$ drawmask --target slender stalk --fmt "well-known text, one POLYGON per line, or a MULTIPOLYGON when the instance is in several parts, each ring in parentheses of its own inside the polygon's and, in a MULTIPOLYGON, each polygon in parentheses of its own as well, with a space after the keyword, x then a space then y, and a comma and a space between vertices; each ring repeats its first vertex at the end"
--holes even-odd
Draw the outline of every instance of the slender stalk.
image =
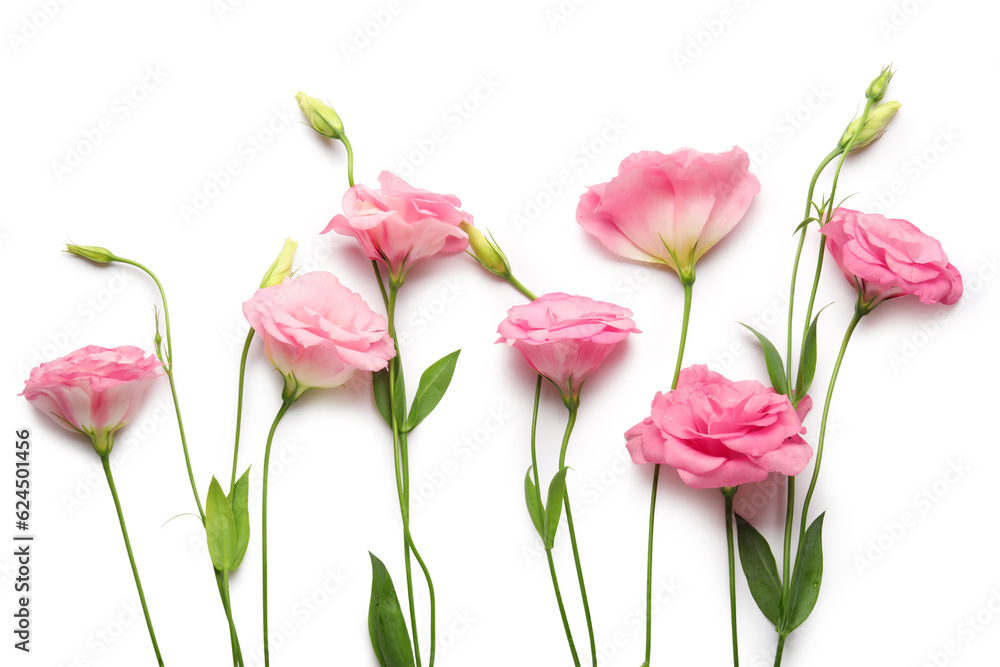
MULTIPOLYGON (((187 471, 191 488, 202 523, 205 523, 205 513, 201 502, 194 475, 182 417, 174 375, 174 363, 168 303, 163 286, 156 275, 149 268, 138 262, 125 258, 113 256, 113 261, 133 266, 146 273, 154 282, 159 292, 164 312, 164 323, 166 344, 164 358, 165 362, 164 371, 167 376, 172 396, 187 471)), ((226 606, 222 575, 213 569, 218 589, 224 610, 226 606)), ((238 647, 238 640, 230 611, 227 611, 227 619, 231 627, 231 642, 238 647)), ((243 664, 241 658, 239 664, 243 664)))
POLYGON ((508 273, 505 277, 508 282, 527 298, 532 301, 536 299, 536 295, 527 288, 511 274, 508 273))
POLYGON ((733 499, 738 487, 721 487, 725 500, 725 511, 728 557, 731 616, 733 659, 734 667, 738 667, 739 661, 737 622, 735 558, 733 520, 733 499))
POLYGON ((861 319, 867 312, 858 307, 845 333, 832 373, 824 405, 817 445, 815 464, 809 487, 803 504, 799 537, 800 547, 807 528, 808 511, 817 482, 822 462, 826 429, 831 402, 835 385, 848 344, 854 331, 861 319))
POLYGON ((775 658, 774 667, 779 667, 781 661, 786 638, 786 635, 779 635, 779 639, 777 645, 775 658))
MULTIPOLYGON (((565 490, 563 500, 571 543, 588 630, 592 658, 594 667, 597 667, 597 659, 596 642, 592 619, 575 531, 568 491, 565 490)), ((560 452, 559 469, 565 468, 565 459, 568 443, 577 417, 578 407, 568 408, 569 414, 560 452)))
POLYGON ((235 439, 231 483, 229 495, 231 496, 235 488, 235 484, 237 479, 238 459, 240 440, 242 411, 244 391, 245 375, 248 354, 255 332, 252 327, 247 335, 241 358, 239 372, 237 406, 235 433, 235 439))
MULTIPOLYGON (((561 594, 551 548, 545 544, 545 549, 554 591, 569 646, 575 667, 580 667, 580 661, 570 627, 561 594)), ((539 406, 542 382, 543 377, 539 374, 536 384, 531 431, 531 461, 536 497, 536 505, 542 512, 544 507, 541 495, 536 450, 536 436, 539 406)))
POLYGON ((282 404, 271 426, 268 436, 265 451, 263 477, 262 502, 262 566, 263 584, 262 593, 263 615, 264 659, 265 667, 269 665, 268 601, 267 527, 267 507, 269 460, 274 434, 279 423, 295 399, 284 399, 282 404))
POLYGON ((345 133, 340 133, 339 138, 345 147, 348 159, 347 169, 349 186, 353 187, 355 185, 353 173, 354 159, 354 155, 352 146, 345 133))
POLYGON ((789 475, 787 478, 787 495, 785 525, 783 547, 783 565, 781 599, 781 609, 784 610, 789 599, 790 585, 791 545, 794 520, 795 494, 795 476, 789 475))
MULTIPOLYGON (((804 225, 800 232, 798 246, 795 254, 789 291, 788 308, 787 350, 786 357, 786 378, 791 378, 791 365, 793 338, 792 340, 794 301, 798 269, 807 231, 808 225, 804 225)), ((810 218, 813 196, 817 182, 822 173, 832 160, 841 152, 838 147, 825 157, 818 166, 813 175, 808 189, 803 220, 810 218)))
POLYGON ((151 640, 158 664, 162 667, 164 663, 158 646, 148 608, 127 531, 125 521, 113 477, 108 455, 102 455, 101 459, 111 493, 113 498, 135 582, 151 640))
MULTIPOLYGON (((647 557, 646 617, 646 646, 643 667, 648 667, 651 656, 652 630, 652 588, 653 584, 652 571, 654 537, 656 494, 660 469, 660 464, 656 464, 654 468, 650 504, 647 557)), ((689 280, 682 280, 684 292, 684 306, 679 345, 673 378, 671 384, 671 390, 676 389, 683 363, 683 359, 690 318, 694 278, 693 273, 689 280)))
POLYGON ((236 666, 243 664, 241 649, 236 634, 236 630, 232 615, 232 610, 229 586, 229 573, 227 571, 222 573, 223 588, 224 594, 224 603, 229 623, 231 638, 233 639, 232 644, 233 659, 236 666))

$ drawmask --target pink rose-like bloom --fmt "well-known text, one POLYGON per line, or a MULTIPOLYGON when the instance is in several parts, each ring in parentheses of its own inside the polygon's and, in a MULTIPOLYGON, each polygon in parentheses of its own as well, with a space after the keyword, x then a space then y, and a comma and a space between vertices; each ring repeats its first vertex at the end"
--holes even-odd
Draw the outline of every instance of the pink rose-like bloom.
POLYGON ((838 208, 828 222, 820 230, 826 237, 826 245, 831 255, 851 285, 857 287, 864 303, 873 304, 892 298, 908 295, 916 295, 923 304, 954 304, 962 295, 963 285, 961 275, 948 259, 939 242, 924 233, 907 221, 842 208, 838 208))
POLYGON ((400 178, 384 170, 378 177, 381 189, 375 190, 361 184, 350 187, 343 199, 344 214, 334 216, 322 234, 332 231, 357 238, 369 260, 378 260, 389 268, 391 277, 400 283, 409 267, 421 260, 439 253, 451 253, 463 250, 468 246, 468 235, 458 227, 462 221, 473 224, 472 216, 459 209, 460 201, 455 195, 443 195, 412 187, 400 178))
POLYGON ((812 448, 798 435, 805 431, 800 420, 813 404, 808 397, 800 402, 798 415, 787 397, 756 381, 732 381, 702 365, 695 365, 682 370, 676 390, 664 394, 658 392, 652 402, 652 415, 625 433, 628 449, 635 464, 658 463, 673 466, 687 485, 694 488, 734 487, 749 482, 762 482, 771 471, 794 476, 802 471, 812 456, 812 448))
POLYGON ((21 394, 34 406, 64 428, 88 435, 99 454, 104 455, 111 450, 114 433, 132 420, 156 377, 161 364, 153 355, 146 356, 142 349, 132 346, 110 348, 87 346, 58 359, 40 365, 31 371, 21 394))
POLYGON ((530 303, 509 308, 507 317, 498 327, 499 338, 496 342, 506 344, 519 350, 531 368, 551 381, 558 387, 567 405, 578 403, 581 385, 608 356, 618 343, 622 342, 631 333, 640 333, 632 319, 632 311, 614 304, 562 293, 551 293, 540 296, 530 303))
POLYGON ((362 298, 345 286, 329 272, 315 271, 257 291, 252 298, 243 304, 243 312, 250 324, 263 339, 267 357, 285 378, 285 398, 296 398, 309 387, 326 388, 343 385, 358 371, 377 371, 385 368, 395 353, 393 341, 389 335, 385 318, 373 312, 362 298))
POLYGON ((757 178, 748 171, 749 157, 742 149, 735 147, 728 152, 717 154, 703 153, 690 149, 682 149, 670 154, 648 151, 632 154, 621 162, 618 174, 608 182, 592 186, 581 198, 576 213, 578 222, 610 250, 626 258, 666 264, 685 280, 693 280, 695 262, 732 230, 743 217, 760 188, 757 178))

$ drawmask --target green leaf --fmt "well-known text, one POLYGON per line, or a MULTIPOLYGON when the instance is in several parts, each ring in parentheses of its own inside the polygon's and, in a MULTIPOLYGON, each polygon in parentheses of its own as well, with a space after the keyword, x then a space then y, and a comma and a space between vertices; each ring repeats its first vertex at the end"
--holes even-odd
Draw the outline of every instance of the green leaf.
POLYGON ((807 226, 811 222, 818 222, 818 218, 814 217, 807 217, 797 226, 793 232, 793 235, 801 230, 807 226))
POLYGON ((402 365, 398 362, 398 358, 389 363, 396 369, 395 390, 395 404, 393 407, 397 424, 401 430, 405 430, 404 427, 406 420, 406 393, 405 384, 403 376, 402 365))
POLYGON ((209 490, 206 505, 206 531, 209 550, 214 567, 221 572, 231 570, 235 555, 236 543, 236 527, 232 509, 218 481, 213 477, 209 490))
POLYGON ((780 631, 787 635, 801 625, 811 613, 816 603, 819 594, 823 571, 822 538, 822 529, 825 513, 822 513, 807 530, 797 554, 790 587, 789 603, 783 627, 780 631))
POLYGON ((373 650, 381 667, 413 667, 415 663, 411 644, 404 617, 391 579, 384 565, 375 555, 370 553, 373 572, 368 624, 373 650))
POLYGON ((540 537, 544 538, 543 532, 544 526, 540 505, 540 497, 531 476, 531 467, 529 467, 525 477, 524 485, 525 491, 525 498, 528 511, 532 521, 540 537))
POLYGON ((778 394, 787 394, 787 383, 782 360, 780 354, 772 343, 763 335, 748 325, 740 323, 746 328, 754 334, 759 341, 764 352, 767 369, 772 386, 778 394))
POLYGON ((736 518, 739 551, 741 565, 747 580, 752 596, 765 617, 777 627, 780 621, 781 611, 781 583, 774 556, 766 539, 748 522, 737 513, 736 518))
POLYGON ((459 354, 462 350, 456 350, 437 361, 427 368, 422 375, 403 431, 410 431, 428 416, 440 401, 451 382, 459 354))
POLYGON ((552 549, 561 515, 566 488, 566 475, 569 469, 568 467, 563 467, 554 476, 549 486, 544 519, 544 532, 543 539, 546 549, 552 549))
POLYGON ((819 316, 826 306, 817 313, 810 326, 803 342, 802 356, 800 360, 796 383, 796 388, 794 394, 796 401, 800 400, 805 396, 813 381, 817 359, 817 328, 819 316))
POLYGON ((235 524, 236 536, 234 560, 230 570, 236 570, 242 562, 248 546, 250 537, 250 521, 248 505, 250 467, 245 472, 237 481, 232 494, 229 500, 232 510, 235 524))
POLYGON ((379 412, 387 424, 391 427, 390 407, 389 373, 388 368, 373 373, 373 389, 374 399, 379 412))

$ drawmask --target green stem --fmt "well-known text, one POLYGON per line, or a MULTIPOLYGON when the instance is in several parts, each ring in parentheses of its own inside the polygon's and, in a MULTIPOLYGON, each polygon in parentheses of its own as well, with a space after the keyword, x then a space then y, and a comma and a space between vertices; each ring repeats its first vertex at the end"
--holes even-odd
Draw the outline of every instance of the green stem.
POLYGON ((775 658, 774 667, 779 667, 781 662, 784 647, 786 638, 786 635, 779 635, 779 639, 777 645, 775 658))
MULTIPOLYGON (((646 612, 646 638, 645 659, 642 667, 648 667, 651 658, 652 624, 653 551, 654 539, 655 511, 660 464, 655 464, 651 489, 648 536, 647 563, 646 612)), ((689 325, 693 291, 694 276, 693 271, 689 280, 682 280, 684 292, 684 306, 679 345, 673 378, 671 384, 671 390, 676 389, 683 363, 683 359, 689 325)))
MULTIPOLYGON (((536 383, 532 422, 531 427, 531 461, 536 497, 536 506, 544 513, 544 506, 541 495, 540 484, 537 461, 536 438, 540 396, 543 377, 539 374, 536 383)), ((580 667, 580 662, 561 594, 551 548, 546 545, 545 550, 556 599, 574 664, 576 667, 580 667)))
POLYGON ((733 499, 738 487, 721 487, 725 500, 725 511, 728 557, 732 639, 734 667, 738 667, 739 661, 737 622, 735 557, 733 519, 733 499))
POLYGON ((815 464, 809 487, 803 505, 799 537, 800 547, 807 528, 808 511, 818 478, 822 462, 826 429, 831 402, 835 385, 848 344, 854 331, 861 319, 867 313, 858 307, 845 333, 832 373, 824 405, 817 445, 815 464))
MULTIPOLYGON (((786 378, 791 378, 791 362, 793 339, 792 341, 794 301, 799 263, 805 240, 808 225, 804 225, 800 232, 798 246, 795 254, 789 291, 786 366, 786 378)), ((816 185, 821 174, 833 159, 841 152, 838 147, 824 158, 815 171, 810 182, 807 195, 803 220, 809 219, 812 209, 812 201, 816 185)))
POLYGON ((238 460, 239 444, 240 446, 241 422, 244 391, 245 374, 248 354, 255 332, 252 327, 247 335, 240 362, 238 386, 238 396, 235 431, 235 439, 231 483, 229 495, 232 496, 237 478, 238 460))
POLYGON ((262 590, 263 618, 264 655, 265 667, 269 665, 268 601, 267 529, 267 506, 269 463, 270 453, 274 435, 279 422, 296 399, 291 398, 284 400, 271 426, 268 436, 265 451, 263 477, 262 502, 262 562, 263 586, 262 590))
POLYGON ((792 530, 794 522, 795 484, 795 476, 789 475, 787 478, 787 495, 785 525, 783 547, 783 566, 781 600, 781 609, 784 610, 789 599, 790 585, 790 574, 792 530))
POLYGON ((128 555, 146 622, 158 664, 162 667, 164 663, 158 646, 136 564, 127 531, 124 517, 114 481, 108 455, 102 455, 101 459, 108 483, 114 502, 128 555))
POLYGON ((353 149, 346 135, 342 131, 339 136, 339 137, 345 148, 347 153, 348 161, 347 167, 349 186, 352 187, 355 185, 353 173, 354 159, 353 149))
MULTIPOLYGON (((582 601, 588 629, 593 666, 597 666, 596 640, 593 625, 590 607, 588 599, 572 515, 571 504, 569 499, 568 490, 565 490, 563 499, 569 534, 580 588, 582 601)), ((565 458, 568 444, 577 416, 578 407, 574 406, 568 409, 569 414, 560 452, 559 469, 563 469, 565 465, 565 458)))
POLYGON ((242 654, 232 616, 232 611, 230 595, 228 571, 222 573, 222 583, 224 594, 224 604, 226 611, 229 624, 232 646, 234 665, 238 667, 243 664, 242 654))
POLYGON ((532 301, 536 299, 536 295, 523 285, 520 281, 515 278, 512 274, 508 273, 504 278, 523 295, 527 298, 532 301))

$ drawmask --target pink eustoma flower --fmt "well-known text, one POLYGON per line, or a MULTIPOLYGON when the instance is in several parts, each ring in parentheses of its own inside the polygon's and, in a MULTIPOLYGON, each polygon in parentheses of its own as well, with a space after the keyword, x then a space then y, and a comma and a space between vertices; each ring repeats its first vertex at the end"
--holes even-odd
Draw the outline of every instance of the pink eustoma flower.
POLYGON ((87 435, 100 455, 105 456, 112 449, 114 433, 133 419, 155 379, 162 364, 152 355, 147 356, 142 349, 132 346, 110 348, 87 346, 58 359, 40 365, 31 371, 21 394, 33 405, 64 428, 87 435))
POLYGON ((676 468, 681 479, 689 486, 695 488, 735 487, 743 483, 764 481, 770 471, 795 476, 802 471, 812 456, 812 448, 798 435, 805 431, 800 420, 811 406, 811 399, 803 399, 798 415, 787 397, 756 381, 731 381, 701 364, 682 369, 677 389, 667 393, 657 393, 652 402, 652 415, 626 432, 627 447, 634 462, 666 464, 676 468))
POLYGON ((360 295, 353 292, 329 272, 315 271, 259 290, 243 306, 243 311, 250 324, 263 340, 267 357, 285 378, 285 398, 296 398, 309 387, 326 388, 343 385, 358 371, 370 372, 384 369, 395 353, 393 342, 387 331, 386 319, 372 311, 360 295))
POLYGON ((608 182, 593 186, 581 197, 576 214, 578 222, 610 250, 626 258, 665 264, 678 273, 685 282, 693 282, 695 262, 740 222, 760 188, 757 178, 749 172, 749 158, 742 149, 735 147, 730 151, 718 154, 702 153, 692 149, 682 149, 670 154, 648 151, 632 154, 622 161, 617 175, 608 182))
POLYGON ((458 227, 462 221, 473 224, 472 216, 458 208, 462 202, 453 195, 443 195, 412 187, 402 179, 384 170, 378 177, 381 189, 375 190, 360 184, 349 189, 343 199, 344 214, 335 215, 322 233, 335 232, 356 238, 368 258, 380 262, 388 267, 391 279, 398 284, 402 282, 409 267, 421 260, 439 253, 451 253, 463 250, 468 246, 468 235, 458 227))
POLYGON ((540 296, 530 303, 512 307, 498 328, 499 338, 496 343, 505 343, 521 352, 530 367, 553 382, 559 389, 567 405, 578 404, 581 385, 600 365, 618 344, 631 333, 640 333, 632 319, 631 311, 614 304, 562 293, 551 293, 540 296))
POLYGON ((916 296, 924 304, 954 304, 961 296, 963 289, 962 277, 956 268, 950 263, 939 242, 924 233, 907 221, 842 208, 838 208, 828 222, 820 230, 826 237, 826 247, 848 281, 859 290, 861 302, 873 306, 887 299, 908 295, 916 296))

